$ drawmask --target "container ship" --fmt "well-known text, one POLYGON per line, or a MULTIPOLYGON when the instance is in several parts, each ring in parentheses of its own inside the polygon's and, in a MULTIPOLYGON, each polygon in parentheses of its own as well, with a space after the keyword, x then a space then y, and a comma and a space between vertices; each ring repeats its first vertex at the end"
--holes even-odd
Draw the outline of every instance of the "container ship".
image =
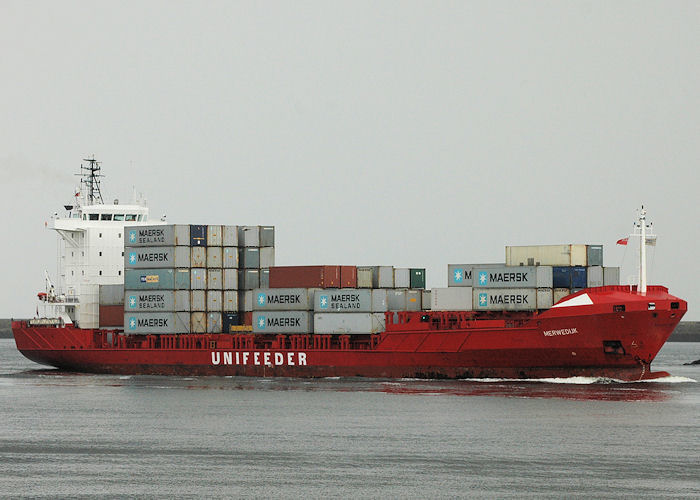
POLYGON ((646 284, 646 247, 653 239, 643 206, 630 238, 639 238, 639 283, 620 286, 619 268, 603 266, 603 245, 572 245, 507 246, 503 263, 448 264, 447 287, 426 290, 425 269, 387 266, 275 266, 275 227, 269 226, 166 224, 164 220, 151 221, 144 201, 128 205, 104 203, 100 189, 101 165, 93 158, 81 167, 81 187, 61 218, 55 215, 50 226, 59 236, 59 264, 55 281, 46 272, 46 290, 37 294, 43 313, 28 321, 13 321, 12 328, 18 350, 32 361, 64 370, 91 373, 203 376, 433 378, 506 378, 527 379, 586 376, 632 381, 668 376, 651 370, 652 361, 687 310, 687 302, 668 293, 667 287, 646 284))

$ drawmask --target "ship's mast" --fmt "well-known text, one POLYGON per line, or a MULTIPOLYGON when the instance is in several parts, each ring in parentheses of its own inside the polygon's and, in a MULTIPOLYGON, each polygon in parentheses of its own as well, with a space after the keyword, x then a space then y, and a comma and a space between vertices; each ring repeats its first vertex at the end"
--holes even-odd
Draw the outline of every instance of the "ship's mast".
POLYGON ((655 244, 656 235, 647 232, 647 228, 651 230, 651 224, 646 224, 646 211, 643 204, 639 213, 638 220, 635 224, 635 232, 630 236, 639 237, 639 283, 638 292, 641 294, 646 294, 647 290, 646 250, 647 241, 651 244, 655 244))
POLYGON ((101 162, 96 161, 93 154, 93 157, 84 159, 82 160, 88 162, 88 166, 81 165, 81 174, 76 174, 82 177, 80 182, 87 187, 87 199, 89 206, 97 203, 102 204, 104 203, 101 195, 99 178, 104 176, 100 174, 101 168, 101 162))

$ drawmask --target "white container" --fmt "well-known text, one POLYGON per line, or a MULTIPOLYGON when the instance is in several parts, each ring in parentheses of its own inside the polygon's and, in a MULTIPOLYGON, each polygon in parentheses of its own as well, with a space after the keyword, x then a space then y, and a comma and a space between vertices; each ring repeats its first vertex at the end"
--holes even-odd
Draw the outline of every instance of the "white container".
POLYGON ((239 292, 235 290, 224 290, 223 293, 223 303, 222 305, 223 311, 230 312, 234 312, 238 311, 238 298, 239 292))
POLYGON ((224 247, 223 250, 222 263, 224 268, 230 268, 234 269, 239 267, 239 256, 237 247, 224 247))
POLYGON ((397 288, 407 289, 410 288, 410 269, 406 268, 394 268, 394 286, 397 288))
POLYGON ((587 287, 597 287, 604 286, 604 272, 602 266, 588 266, 586 275, 587 279, 587 287))
POLYGON ((571 293, 570 289, 566 288, 554 288, 553 291, 553 303, 555 304, 564 298, 571 294, 571 293))
POLYGON ((206 333, 207 325, 207 317, 205 312, 192 312, 190 315, 190 329, 191 333, 206 333))
POLYGON ((541 265, 552 266, 587 266, 587 246, 584 244, 564 244, 562 245, 545 245, 523 246, 506 246, 506 265, 515 266, 537 266, 541 265))
POLYGON ((553 303, 553 288, 538 288, 536 296, 536 305, 537 309, 548 309, 552 307, 553 303))
POLYGON ((223 240, 222 225, 209 225, 207 228, 207 247, 221 247, 223 240))
POLYGON ((357 334, 378 333, 385 330, 385 317, 384 313, 315 313, 313 322, 315 334, 357 334))
POLYGON ((605 286, 612 285, 620 285, 620 267, 603 267, 603 280, 605 286))
POLYGON ((205 290, 207 287, 207 269, 197 268, 196 269, 192 268, 190 274, 191 280, 191 284, 190 288, 193 290, 205 290))
POLYGON ((501 311, 505 310, 512 311, 531 311, 537 309, 537 294, 535 288, 517 288, 507 289, 485 288, 473 288, 473 306, 474 310, 478 310, 501 311))
POLYGON ((222 270, 223 276, 223 290, 238 290, 238 269, 232 269, 226 268, 222 270))
POLYGON ((275 263, 275 251, 274 247, 263 247, 260 249, 259 262, 259 268, 266 268, 273 267, 275 263))
POLYGON ((206 290, 192 290, 190 293, 190 301, 191 311, 199 311, 203 312, 206 311, 206 290))
POLYGON ((223 233, 222 242, 223 247, 238 247, 238 235, 239 227, 236 225, 223 225, 222 228, 222 235, 223 233))
POLYGON ((427 311, 431 310, 432 306, 432 291, 430 290, 421 290, 422 296, 421 300, 422 304, 422 310, 427 311))
POLYGON ((190 261, 190 267, 195 268, 205 268, 207 261, 207 247, 201 246, 190 247, 190 252, 191 256, 190 261))
POLYGON ((373 284, 373 276, 374 268, 372 267, 365 266, 361 267, 357 267, 357 288, 372 288, 373 284))
POLYGON ((211 247, 207 247, 207 268, 221 268, 223 265, 223 249, 220 247, 209 246, 211 247))
POLYGON ((394 288, 394 268, 391 266, 375 266, 373 276, 373 288, 394 288))
POLYGON ((388 311, 387 289, 372 289, 372 312, 384 312, 388 311))
POLYGON ((433 288, 431 291, 431 310, 436 311, 468 311, 472 310, 473 296, 472 291, 472 287, 450 287, 446 288, 433 288))
POLYGON ((207 311, 212 312, 221 312, 223 309, 223 296, 221 291, 215 290, 210 290, 206 292, 207 294, 207 311))
POLYGON ((307 311, 313 309, 314 293, 315 289, 303 288, 288 288, 270 289, 258 288, 252 291, 253 302, 252 306, 254 311, 265 310, 273 310, 277 311, 292 310, 298 310, 307 311))

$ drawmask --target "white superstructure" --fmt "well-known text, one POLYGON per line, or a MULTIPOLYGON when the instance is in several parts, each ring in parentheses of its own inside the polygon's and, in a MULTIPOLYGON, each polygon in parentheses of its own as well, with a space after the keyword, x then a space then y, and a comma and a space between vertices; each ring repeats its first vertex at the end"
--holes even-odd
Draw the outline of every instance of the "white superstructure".
POLYGON ((124 226, 160 224, 164 221, 149 221, 149 210, 144 200, 136 200, 131 204, 121 205, 117 199, 111 204, 104 204, 99 188, 100 164, 93 159, 87 159, 88 167, 82 166, 81 188, 75 193, 73 205, 65 205, 66 214, 62 217, 55 214, 49 227, 59 234, 57 289, 49 289, 44 302, 58 307, 57 315, 78 322, 82 328, 94 328, 98 326, 99 303, 99 285, 124 285, 124 226))

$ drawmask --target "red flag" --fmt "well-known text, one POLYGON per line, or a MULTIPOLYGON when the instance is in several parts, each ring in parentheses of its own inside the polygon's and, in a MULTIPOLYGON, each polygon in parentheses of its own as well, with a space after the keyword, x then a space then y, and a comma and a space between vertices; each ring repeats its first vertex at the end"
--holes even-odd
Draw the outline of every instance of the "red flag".
POLYGON ((630 238, 626 237, 628 238, 624 238, 617 241, 616 244, 621 245, 627 245, 628 243, 628 239, 630 238))

